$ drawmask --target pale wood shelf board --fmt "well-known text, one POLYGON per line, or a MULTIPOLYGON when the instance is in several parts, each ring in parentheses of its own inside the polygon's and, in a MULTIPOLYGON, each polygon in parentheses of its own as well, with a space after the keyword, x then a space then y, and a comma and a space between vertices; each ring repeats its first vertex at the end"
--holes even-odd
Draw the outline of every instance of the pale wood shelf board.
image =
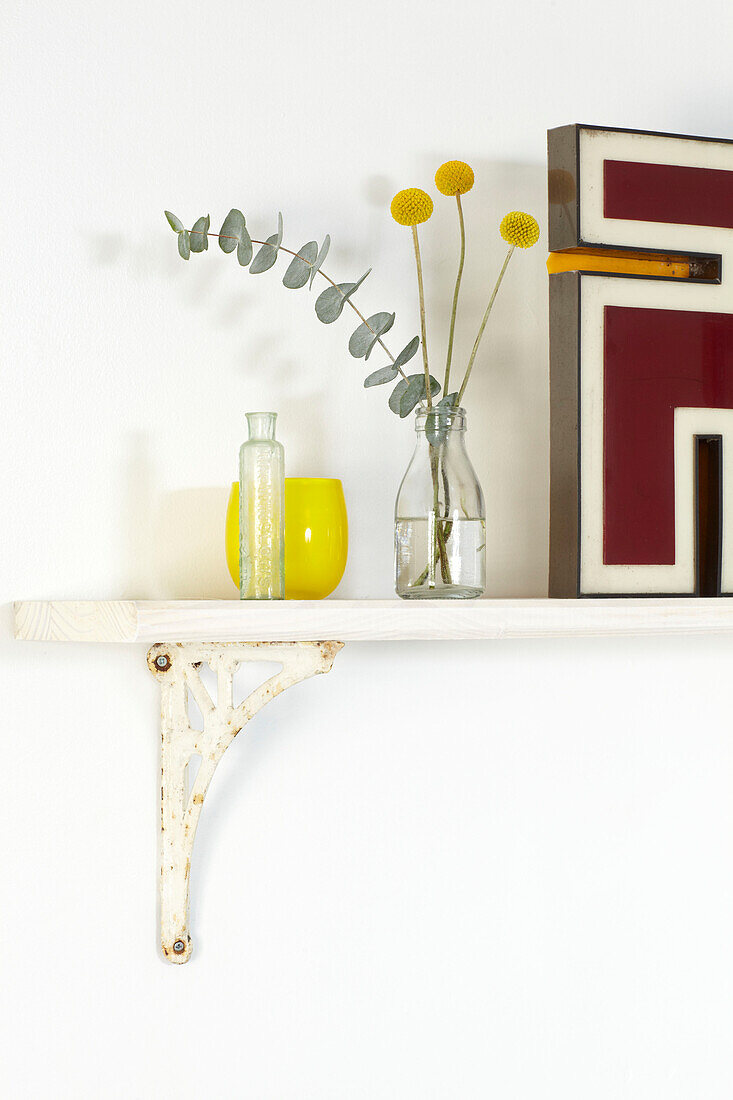
POLYGON ((20 640, 146 643, 170 641, 296 641, 333 639, 341 641, 455 640, 580 636, 733 634, 733 599, 660 598, 656 599, 545 600, 541 599, 456 601, 346 600, 249 602, 212 600, 152 601, 20 601, 15 604, 15 636, 20 640))

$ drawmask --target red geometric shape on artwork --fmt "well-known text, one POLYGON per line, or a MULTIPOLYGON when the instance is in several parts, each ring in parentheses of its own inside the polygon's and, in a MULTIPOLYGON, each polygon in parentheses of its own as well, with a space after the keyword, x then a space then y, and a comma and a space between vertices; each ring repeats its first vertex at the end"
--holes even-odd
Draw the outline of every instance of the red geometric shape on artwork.
POLYGON ((679 407, 733 409, 733 314, 605 306, 604 319, 604 564, 671 565, 675 560, 674 441, 674 408, 679 407))
POLYGON ((613 219, 625 219, 649 222, 733 228, 733 171, 672 165, 606 160, 604 164, 604 216, 613 219))

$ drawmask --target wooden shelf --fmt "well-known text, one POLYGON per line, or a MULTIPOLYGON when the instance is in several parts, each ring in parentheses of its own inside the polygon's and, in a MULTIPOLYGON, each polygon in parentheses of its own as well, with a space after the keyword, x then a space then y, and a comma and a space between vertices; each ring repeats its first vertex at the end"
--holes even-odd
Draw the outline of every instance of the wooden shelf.
POLYGON ((682 635, 733 634, 733 601, 724 599, 493 600, 461 601, 443 600, 407 602, 396 599, 382 601, 356 600, 245 602, 241 601, 32 601, 15 603, 15 631, 17 639, 45 642, 62 641, 148 643, 147 665, 160 685, 161 791, 159 892, 162 954, 169 963, 188 963, 193 949, 189 916, 190 869, 197 824, 212 776, 227 747, 264 705, 287 689, 314 675, 328 672, 344 641, 447 640, 677 634, 682 635), (276 662, 281 670, 263 681, 236 707, 232 699, 235 672, 242 662, 276 662), (204 663, 215 676, 216 691, 211 692, 199 674, 204 663), (195 755, 202 761, 189 785, 189 764, 195 755), (203 726, 193 721, 188 707, 195 701, 203 726))
POLYGON ((172 641, 292 641, 333 639, 343 641, 454 640, 500 639, 504 638, 733 633, 733 600, 684 598, 555 600, 548 599, 400 601, 396 600, 342 600, 254 602, 207 600, 159 601, 22 601, 15 604, 15 637, 27 641, 55 641, 150 643, 172 641))

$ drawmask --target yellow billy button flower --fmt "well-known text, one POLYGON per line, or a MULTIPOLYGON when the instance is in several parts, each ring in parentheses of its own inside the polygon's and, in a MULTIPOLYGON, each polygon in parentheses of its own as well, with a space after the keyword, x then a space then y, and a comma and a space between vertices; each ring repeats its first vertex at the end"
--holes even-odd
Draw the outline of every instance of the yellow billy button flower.
POLYGON ((519 211, 514 211, 505 215, 500 224, 500 232, 502 237, 510 246, 505 257, 478 331, 469 359, 466 371, 456 399, 456 405, 460 406, 468 382, 471 374, 478 349, 499 289, 512 256, 516 248, 526 249, 534 245, 539 240, 539 225, 532 215, 519 211))
POLYGON ((474 173, 469 164, 459 160, 451 160, 443 163, 435 173, 435 184, 442 194, 456 199, 460 234, 460 253, 452 306, 447 352, 443 394, 449 394, 449 387, 457 308, 465 258, 466 242, 464 220, 461 201, 461 196, 472 189, 474 182, 474 173))
POLYGON ((399 224, 413 227, 428 220, 433 212, 433 201, 426 192, 418 188, 408 188, 397 193, 394 197, 391 204, 391 214, 394 220, 399 224))
POLYGON ((433 201, 426 192, 418 188, 409 188, 396 193, 391 204, 391 215, 398 224, 411 227, 416 263, 420 312, 422 357, 425 379, 425 398, 428 408, 432 408, 431 383, 429 374, 423 278, 417 226, 429 219, 433 212, 433 201))
POLYGON ((453 160, 443 163, 435 174, 435 182, 438 189, 442 194, 451 197, 464 194, 471 190, 474 184, 474 171, 467 163, 457 160, 453 160))
POLYGON ((503 239, 510 245, 524 249, 531 247, 538 242, 540 232, 538 223, 532 215, 519 211, 513 211, 505 215, 500 224, 500 233, 503 239))

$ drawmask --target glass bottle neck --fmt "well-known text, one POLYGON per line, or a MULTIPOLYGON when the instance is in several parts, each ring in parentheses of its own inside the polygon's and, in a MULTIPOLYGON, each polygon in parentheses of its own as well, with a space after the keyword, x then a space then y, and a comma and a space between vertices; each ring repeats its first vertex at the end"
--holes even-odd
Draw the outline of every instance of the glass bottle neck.
POLYGON ((249 436, 249 440, 273 440, 275 437, 275 427, 277 414, 272 412, 253 412, 245 414, 248 422, 249 436))
POLYGON ((430 410, 422 404, 417 411, 415 421, 416 441, 418 449, 428 445, 434 447, 439 445, 457 447, 465 446, 466 413, 463 408, 449 408, 433 405, 430 410))

